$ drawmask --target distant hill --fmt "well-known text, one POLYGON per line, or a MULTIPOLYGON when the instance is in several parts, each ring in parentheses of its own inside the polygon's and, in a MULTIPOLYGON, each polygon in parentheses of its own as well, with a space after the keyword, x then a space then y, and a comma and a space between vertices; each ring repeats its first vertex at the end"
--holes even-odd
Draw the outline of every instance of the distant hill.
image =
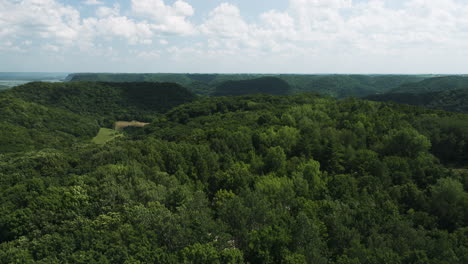
POLYGON ((390 102, 394 102, 403 104, 407 104, 421 106, 434 109, 439 109, 453 112, 457 112, 468 113, 468 88, 464 89, 440 91, 436 92, 418 93, 390 93, 378 95, 372 95, 365 98, 373 101, 390 102))
POLYGON ((303 91, 310 92, 316 92, 322 94, 340 98, 351 96, 360 97, 366 95, 375 93, 377 88, 366 83, 361 80, 345 75, 331 75, 329 76, 325 76, 314 79, 310 84, 299 89, 302 93, 303 91))
POLYGON ((119 73, 115 74, 111 73, 79 73, 75 74, 71 74, 65 79, 71 82, 83 81, 106 82, 169 82, 176 83, 180 85, 186 85, 190 84, 193 80, 189 77, 184 74, 158 74, 140 73, 136 74, 130 73, 119 73))
POLYGON ((403 84, 397 88, 391 90, 390 93, 422 93, 443 91, 452 90, 457 90, 461 89, 468 88, 468 77, 460 76, 448 76, 444 77, 438 77, 426 79, 419 82, 413 83, 409 83, 403 84))
POLYGON ((351 96, 356 97, 363 97, 368 95, 386 92, 397 87, 404 83, 418 82, 428 77, 420 75, 281 75, 278 77, 289 83, 293 89, 295 93, 313 92, 338 98, 342 98, 351 96))
POLYGON ((399 87, 390 91, 387 93, 367 96, 366 99, 375 101, 392 102, 421 106, 434 109, 440 109, 448 111, 457 112, 468 113, 468 77, 460 76, 445 76, 426 79, 419 82, 403 84, 399 87))
POLYGON ((86 81, 99 82, 165 82, 176 83, 190 90, 190 91, 199 95, 207 95, 213 91, 215 87, 208 85, 207 81, 216 78, 212 75, 202 74, 184 74, 156 73, 152 74, 148 73, 129 74, 125 73, 77 73, 75 74, 71 74, 65 79, 70 82, 86 81))
POLYGON ((52 83, 34 82, 19 86, 4 92, 27 101, 43 105, 64 108, 78 114, 92 115, 114 119, 147 121, 146 116, 152 114, 164 112, 177 105, 194 100, 195 96, 186 89, 177 84, 171 83, 152 83, 148 82, 132 83, 79 82, 61 83, 52 83))
POLYGON ((186 74, 188 75, 186 76, 195 81, 210 82, 216 79, 218 75, 219 74, 186 74))
POLYGON ((359 97, 380 93, 384 93, 396 88, 403 84, 418 82, 432 76, 428 75, 324 75, 302 74, 176 74, 154 73, 130 74, 90 73, 81 73, 79 74, 72 74, 67 77, 67 81, 94 81, 117 82, 175 82, 185 87, 196 94, 205 96, 214 94, 217 87, 226 82, 231 81, 238 81, 249 80, 267 77, 273 77, 281 79, 288 83, 292 90, 291 93, 296 93, 313 92, 335 97, 341 98, 350 96, 359 97))
POLYGON ((287 95, 291 93, 291 88, 288 83, 281 79, 274 77, 263 77, 258 79, 235 81, 228 81, 223 83, 216 87, 213 96, 234 96, 238 95, 259 94, 282 95, 287 95))

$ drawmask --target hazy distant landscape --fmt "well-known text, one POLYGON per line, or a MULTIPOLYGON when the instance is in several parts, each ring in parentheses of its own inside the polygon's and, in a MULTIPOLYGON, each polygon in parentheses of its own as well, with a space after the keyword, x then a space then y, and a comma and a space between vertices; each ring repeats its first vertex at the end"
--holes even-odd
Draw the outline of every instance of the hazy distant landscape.
POLYGON ((61 82, 65 80, 69 73, 50 73, 46 72, 42 73, 33 73, 11 72, 0 72, 0 90, 9 88, 30 82, 34 81, 57 82, 61 82))

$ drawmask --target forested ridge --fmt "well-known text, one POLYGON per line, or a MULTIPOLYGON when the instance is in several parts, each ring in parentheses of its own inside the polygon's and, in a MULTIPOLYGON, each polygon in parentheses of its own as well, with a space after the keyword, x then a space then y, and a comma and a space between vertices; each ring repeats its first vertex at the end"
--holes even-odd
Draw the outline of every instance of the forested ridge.
POLYGON ((176 105, 194 100, 195 96, 183 87, 174 83, 142 82, 127 82, 123 83, 113 82, 80 82, 58 83, 32 82, 14 88, 6 91, 5 94, 38 104, 60 108, 79 114, 107 120, 132 119, 140 119, 143 121, 150 121, 154 115, 168 110, 176 105))
POLYGON ((291 94, 292 90, 289 84, 283 80, 279 78, 275 77, 264 77, 260 78, 247 80, 235 81, 227 81, 217 86, 215 90, 212 94, 214 96, 230 96, 237 95, 260 94, 283 95, 291 94))
POLYGON ((423 80, 419 82, 407 83, 401 85, 397 88, 390 91, 392 93, 416 93, 418 94, 430 92, 436 92, 454 90, 464 89, 468 88, 468 76, 445 76, 441 77, 430 78, 423 80))
MULTIPOLYGON (((286 96, 258 95, 210 97, 197 98, 179 85, 73 82, 64 84, 31 83, 0 93, 0 123, 27 131, 38 131, 61 141, 71 137, 68 145, 57 144, 43 145, 34 137, 7 152, 1 142, 0 161, 0 263, 334 263, 338 264, 365 263, 468 263, 468 115, 427 109, 419 107, 351 98, 339 100, 310 93, 286 96), (144 128, 127 128, 123 135, 103 145, 91 144, 92 132, 114 119, 124 117, 143 117, 152 123, 144 128)), ((15 138, 20 132, 2 130, 1 138, 15 138)), ((196 75, 197 81, 213 80, 213 76, 196 75)))
POLYGON ((464 76, 447 76, 427 79, 420 82, 403 84, 398 88, 383 94, 370 95, 364 98, 375 101, 389 101, 404 104, 416 105, 434 109, 441 109, 447 111, 468 113, 468 77, 464 76))
MULTIPOLYGON (((234 84, 240 86, 248 80, 254 80, 262 85, 262 79, 267 78, 277 78, 286 82, 291 87, 287 94, 295 94, 307 92, 313 92, 332 97, 343 98, 349 96, 361 97, 378 93, 385 93, 397 88, 404 84, 417 82, 432 77, 431 75, 340 75, 334 74, 330 75, 296 74, 170 74, 166 73, 152 74, 148 73, 144 74, 121 74, 99 73, 82 73, 80 74, 70 74, 67 78, 68 81, 93 81, 116 82, 174 82, 187 88, 196 94, 206 96, 213 95, 217 95, 217 89, 234 84)), ((250 94, 250 89, 244 89, 243 92, 238 91, 235 95, 250 94)), ((278 95, 272 91, 264 90, 263 93, 278 95)), ((254 89, 259 89, 259 87, 254 87, 254 89)))

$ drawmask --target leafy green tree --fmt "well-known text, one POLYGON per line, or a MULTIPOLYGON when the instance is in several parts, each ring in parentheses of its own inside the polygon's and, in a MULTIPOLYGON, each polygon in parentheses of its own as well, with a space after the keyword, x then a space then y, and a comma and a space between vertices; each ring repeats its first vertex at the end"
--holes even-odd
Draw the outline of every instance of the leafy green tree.
POLYGON ((264 159, 265 167, 265 171, 268 172, 275 172, 280 175, 281 175, 285 172, 286 164, 286 156, 284 151, 282 147, 278 146, 276 146, 268 149, 266 155, 264 159))
POLYGON ((467 194, 463 189, 462 184, 457 180, 449 178, 438 179, 436 184, 431 189, 432 210, 439 218, 441 226, 448 229, 453 230, 461 226, 466 226, 467 222, 464 220, 465 214, 463 209, 466 204, 467 194))
POLYGON ((414 129, 404 129, 402 130, 395 130, 391 131, 385 140, 384 152, 388 155, 394 155, 406 157, 410 157, 414 158, 418 153, 423 152, 429 150, 431 143, 426 137, 420 134, 414 129))

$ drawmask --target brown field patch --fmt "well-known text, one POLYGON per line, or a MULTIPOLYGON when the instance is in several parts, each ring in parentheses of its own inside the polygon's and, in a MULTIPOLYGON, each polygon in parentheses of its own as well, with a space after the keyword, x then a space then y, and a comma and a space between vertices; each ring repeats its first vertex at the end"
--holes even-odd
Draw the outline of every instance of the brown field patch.
POLYGON ((117 121, 116 123, 115 121, 114 128, 116 130, 121 130, 128 127, 140 127, 140 128, 150 124, 151 123, 147 123, 136 121, 117 121))

